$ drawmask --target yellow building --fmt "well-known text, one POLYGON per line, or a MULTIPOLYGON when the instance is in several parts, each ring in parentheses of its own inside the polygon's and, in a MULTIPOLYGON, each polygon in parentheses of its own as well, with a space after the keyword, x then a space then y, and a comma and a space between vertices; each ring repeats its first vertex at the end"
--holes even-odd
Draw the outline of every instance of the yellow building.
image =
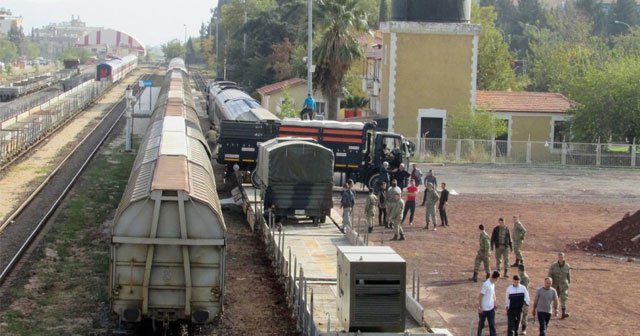
POLYGON ((481 31, 481 25, 456 22, 424 22, 391 21, 380 23, 383 34, 382 84, 381 93, 381 112, 389 118, 389 129, 409 137, 423 138, 442 139, 442 147, 447 137, 446 122, 448 117, 475 103, 477 63, 479 35, 481 31))

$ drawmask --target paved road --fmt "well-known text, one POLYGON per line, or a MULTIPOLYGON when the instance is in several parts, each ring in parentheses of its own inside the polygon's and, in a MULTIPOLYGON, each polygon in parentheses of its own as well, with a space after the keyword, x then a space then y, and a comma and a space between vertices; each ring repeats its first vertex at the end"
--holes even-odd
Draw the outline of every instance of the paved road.
POLYGON ((453 189, 462 194, 514 195, 519 196, 560 198, 567 197, 583 197, 590 200, 595 200, 599 198, 618 199, 622 202, 632 202, 638 204, 640 200, 640 169, 621 169, 567 168, 555 168, 485 165, 452 165, 450 166, 424 166, 420 167, 425 173, 428 169, 432 169, 439 182, 446 182, 449 190, 453 189))

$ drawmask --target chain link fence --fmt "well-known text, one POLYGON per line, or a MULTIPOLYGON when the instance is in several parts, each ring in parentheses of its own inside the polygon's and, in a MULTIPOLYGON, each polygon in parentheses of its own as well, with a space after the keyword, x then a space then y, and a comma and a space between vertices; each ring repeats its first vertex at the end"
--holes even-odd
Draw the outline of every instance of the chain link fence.
POLYGON ((61 94, 28 111, 24 111, 21 115, 14 115, 15 120, 8 124, 0 128, 0 163, 4 163, 48 134, 77 113, 82 110, 107 89, 111 84, 107 82, 97 82, 90 80, 67 92, 61 94))
POLYGON ((410 140, 416 144, 416 152, 413 160, 428 162, 459 163, 485 163, 575 166, 610 167, 640 167, 640 156, 637 143, 625 144, 599 143, 554 143, 535 141, 510 141, 466 139, 437 139, 421 138, 417 142, 415 138, 410 140))

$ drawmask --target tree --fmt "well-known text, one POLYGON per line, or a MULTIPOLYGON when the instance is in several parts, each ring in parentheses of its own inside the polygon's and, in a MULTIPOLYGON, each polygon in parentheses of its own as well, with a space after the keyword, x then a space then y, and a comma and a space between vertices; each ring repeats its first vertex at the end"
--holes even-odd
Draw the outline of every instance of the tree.
POLYGON ((610 60, 603 68, 591 67, 582 81, 578 83, 573 91, 572 98, 579 103, 572 111, 573 115, 571 123, 571 134, 575 140, 593 142, 599 139, 604 142, 610 141, 630 141, 634 139, 640 139, 640 93, 640 57, 622 57, 610 60))
POLYGON ((0 61, 4 62, 5 63, 9 63, 13 61, 17 58, 18 54, 17 53, 17 48, 14 43, 7 39, 0 39, 0 61))
POLYGON ((508 51, 508 44, 504 41, 501 33, 495 26, 495 22, 497 15, 493 7, 480 7, 474 3, 472 10, 472 23, 482 24, 482 32, 479 40, 477 85, 479 90, 521 90, 523 86, 510 66, 515 57, 508 51))
POLYGON ((87 49, 81 48, 71 48, 64 50, 58 57, 59 60, 70 59, 79 59, 82 64, 86 62, 91 56, 91 55, 87 49))
POLYGON ((282 119, 289 117, 298 117, 299 109, 295 105, 290 93, 288 85, 283 88, 283 99, 282 103, 280 107, 280 111, 276 112, 277 116, 282 119))
POLYGON ((497 135, 505 134, 508 130, 506 124, 499 121, 493 113, 479 109, 474 109, 468 106, 460 113, 454 114, 447 120, 447 128, 453 139, 491 139, 497 135))
POLYGON ((28 40, 24 40, 23 43, 23 49, 25 54, 28 58, 32 59, 36 58, 40 56, 40 49, 38 45, 34 42, 28 40))
POLYGON ((609 26, 611 34, 619 34, 628 32, 628 28, 625 24, 627 24, 630 26, 635 26, 639 24, 640 20, 637 5, 635 0, 617 0, 613 5, 610 14, 609 26), (626 23, 624 24, 617 23, 614 21, 622 22, 626 23))
POLYGON ((22 28, 17 26, 17 23, 14 21, 11 26, 9 31, 7 34, 8 39, 18 48, 18 54, 20 55, 22 54, 22 50, 20 50, 21 47, 25 37, 22 28))
POLYGON ((328 119, 333 120, 337 119, 338 101, 340 97, 342 80, 345 74, 351 66, 353 62, 363 56, 363 51, 356 38, 367 29, 367 18, 365 13, 358 8, 358 0, 319 0, 316 4, 314 17, 317 23, 320 39, 313 53, 313 59, 316 66, 313 78, 314 84, 321 89, 327 101, 328 113, 328 119))
POLYGON ((386 0, 380 0, 379 11, 378 15, 379 17, 378 23, 377 27, 379 28, 379 23, 388 21, 389 17, 388 16, 388 5, 386 0))
POLYGON ((274 75, 274 79, 276 82, 291 78, 293 73, 293 69, 291 64, 290 59, 292 52, 293 47, 287 37, 285 40, 279 43, 274 44, 271 46, 273 51, 268 58, 267 65, 267 69, 273 71, 274 75))
POLYGON ((161 48, 167 61, 171 60, 173 58, 180 57, 184 57, 185 55, 185 48, 183 44, 177 39, 174 39, 162 45, 161 48))

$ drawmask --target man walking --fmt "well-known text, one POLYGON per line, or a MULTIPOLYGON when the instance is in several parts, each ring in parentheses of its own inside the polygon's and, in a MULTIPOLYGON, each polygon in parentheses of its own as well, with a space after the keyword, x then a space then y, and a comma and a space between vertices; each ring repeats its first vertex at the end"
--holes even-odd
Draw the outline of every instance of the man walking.
MULTIPOLYGON (((520 278, 520 284, 524 286, 527 290, 528 291, 529 284, 530 282, 529 277, 525 269, 525 265, 521 263, 518 267, 519 274, 520 278)), ((524 335, 526 334, 527 324, 527 319, 528 315, 529 305, 527 304, 522 310, 521 328, 522 328, 521 334, 524 335)))
POLYGON ((365 207, 365 211, 366 219, 368 227, 368 231, 370 234, 373 230, 373 226, 375 213, 375 208, 377 204, 378 201, 376 196, 374 193, 373 189, 370 189, 369 192, 366 202, 365 207))
POLYGON ((382 182, 380 188, 379 188, 377 197, 378 201, 377 205, 378 207, 378 216, 379 224, 380 226, 384 226, 386 227, 388 225, 387 220, 386 198, 387 186, 387 182, 382 182))
POLYGON ((395 200, 392 208, 390 214, 390 220, 392 224, 396 226, 396 232, 391 240, 405 240, 404 232, 402 226, 402 215, 404 208, 404 202, 401 198, 400 194, 394 194, 395 200))
POLYGON ((558 295, 556 290, 552 287, 552 279, 548 277, 544 279, 544 286, 537 289, 535 298, 533 304, 532 312, 537 315, 537 318, 539 322, 539 336, 547 336, 548 324, 550 320, 552 311, 554 316, 557 316, 558 300, 558 295))
POLYGON ((415 215, 416 198, 418 191, 418 187, 415 186, 415 181, 411 178, 409 185, 406 189, 406 196, 405 205, 402 217, 402 224, 404 224, 404 221, 408 212, 410 212, 410 217, 409 222, 411 223, 408 225, 413 225, 414 213, 415 215))
POLYGON ((560 299, 560 303, 562 311, 561 319, 569 318, 569 313, 567 313, 567 302, 569 294, 569 289, 571 281, 571 269, 569 265, 565 260, 565 254, 561 252, 558 255, 558 261, 552 264, 550 268, 548 273, 548 277, 552 278, 552 283, 558 294, 560 299))
POLYGON ((343 190, 341 196, 341 207, 343 211, 343 224, 342 229, 343 233, 347 226, 351 227, 351 210, 355 202, 352 191, 349 188, 348 184, 346 182, 343 186, 343 190))
POLYGON ((438 206, 439 213, 441 221, 441 226, 448 226, 448 220, 446 211, 446 207, 448 200, 449 192, 446 188, 446 183, 442 181, 441 186, 442 191, 440 192, 440 196, 438 206))
POLYGON ((514 214, 513 219, 513 249, 515 254, 516 260, 512 267, 516 267, 519 265, 524 263, 523 259, 522 248, 525 237, 527 230, 520 221, 518 216, 514 214))
POLYGON ((495 309, 496 305, 495 288, 495 284, 501 275, 498 271, 494 271, 489 279, 484 282, 478 298, 479 302, 478 309, 479 319, 477 331, 477 336, 482 336, 486 318, 489 326, 490 336, 496 336, 495 319, 495 309))
POLYGON ((404 163, 400 163, 398 170, 396 171, 394 176, 397 181, 398 188, 399 186, 401 190, 403 190, 408 186, 407 182, 410 178, 410 173, 406 171, 404 163))
POLYGON ((499 225, 494 228, 492 232, 491 241, 491 251, 495 248, 496 268, 497 271, 500 271, 500 266, 501 260, 503 260, 504 270, 503 276, 506 277, 508 276, 509 259, 509 253, 512 249, 512 244, 510 232, 509 228, 506 225, 503 218, 499 218, 499 225))
MULTIPOLYGON (((426 186, 430 183, 432 183, 435 189, 436 186, 437 188, 437 180, 435 176, 434 177, 433 172, 430 168, 427 173, 424 179, 424 185, 426 186)), ((423 200, 421 205, 424 206, 426 201, 426 191, 423 197, 423 200)))
POLYGON ((490 240, 488 235, 484 229, 485 229, 483 224, 479 224, 479 230, 481 231, 480 236, 479 250, 478 251, 475 259, 473 276, 468 280, 472 281, 477 282, 477 278, 481 262, 484 263, 484 266, 486 277, 485 279, 488 279, 490 275, 490 240))
POLYGON ((507 332, 508 336, 517 336, 523 309, 527 307, 530 303, 530 299, 528 291, 524 286, 520 284, 520 279, 519 275, 513 275, 513 285, 507 287, 505 304, 507 312, 508 322, 508 328, 507 332))
POLYGON ((427 229, 429 228, 429 222, 430 224, 429 218, 433 223, 433 231, 435 231, 437 225, 435 211, 435 204, 439 201, 439 197, 436 192, 433 184, 428 183, 425 191, 426 199, 426 224, 424 228, 427 229))

